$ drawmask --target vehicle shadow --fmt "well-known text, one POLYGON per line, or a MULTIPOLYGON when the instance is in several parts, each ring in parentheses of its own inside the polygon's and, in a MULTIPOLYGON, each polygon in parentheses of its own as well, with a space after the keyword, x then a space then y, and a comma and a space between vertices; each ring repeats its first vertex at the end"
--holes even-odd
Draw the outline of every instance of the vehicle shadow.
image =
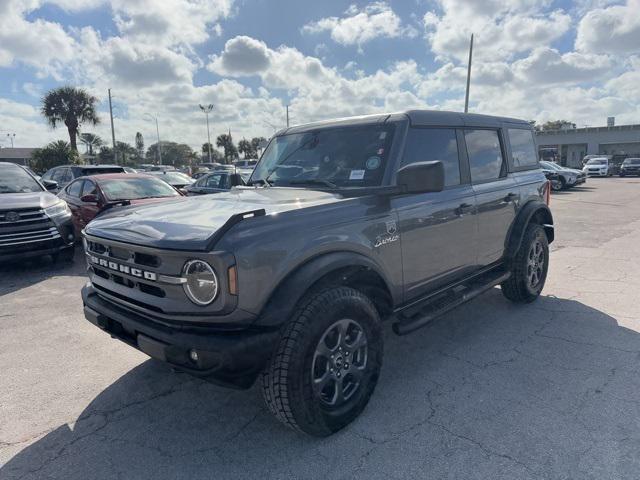
POLYGON ((617 319, 577 301, 546 296, 531 305, 519 306, 507 303, 496 288, 483 297, 451 313, 410 336, 394 337, 387 328, 385 362, 376 392, 362 416, 348 428, 327 439, 310 438, 281 427, 263 407, 258 386, 243 392, 222 389, 182 374, 171 373, 167 367, 151 359, 130 371, 96 397, 73 423, 60 426, 22 449, 0 469, 2 479, 54 478, 58 479, 293 478, 506 478, 637 478, 638 454, 640 450, 638 380, 640 337, 637 332, 619 325, 617 319))
POLYGON ((76 245, 74 259, 72 263, 60 261, 54 261, 53 257, 48 255, 40 257, 31 258, 0 264, 0 296, 16 291, 43 281, 53 276, 86 276, 86 267, 83 256, 83 251, 80 245, 76 245))

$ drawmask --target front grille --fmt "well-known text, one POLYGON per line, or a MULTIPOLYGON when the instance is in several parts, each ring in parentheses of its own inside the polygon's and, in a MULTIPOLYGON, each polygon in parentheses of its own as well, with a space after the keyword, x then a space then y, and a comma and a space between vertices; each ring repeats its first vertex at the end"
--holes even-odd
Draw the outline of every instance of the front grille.
POLYGON ((0 249, 11 248, 59 239, 61 238, 59 231, 47 216, 41 208, 32 208, 30 209, 0 210, 0 249))
POLYGON ((122 260, 142 266, 157 268, 161 266, 161 259, 157 256, 134 251, 124 247, 108 246, 95 241, 87 241, 87 247, 88 251, 99 255, 103 255, 122 260))

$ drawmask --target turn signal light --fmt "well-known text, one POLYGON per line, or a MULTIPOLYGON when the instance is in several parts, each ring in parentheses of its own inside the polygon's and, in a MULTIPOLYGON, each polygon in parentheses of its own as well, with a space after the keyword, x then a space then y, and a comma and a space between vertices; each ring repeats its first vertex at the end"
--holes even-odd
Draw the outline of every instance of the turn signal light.
POLYGON ((237 269, 235 265, 234 265, 230 267, 229 266, 228 273, 229 289, 229 293, 232 295, 237 295, 238 293, 237 280, 237 269))

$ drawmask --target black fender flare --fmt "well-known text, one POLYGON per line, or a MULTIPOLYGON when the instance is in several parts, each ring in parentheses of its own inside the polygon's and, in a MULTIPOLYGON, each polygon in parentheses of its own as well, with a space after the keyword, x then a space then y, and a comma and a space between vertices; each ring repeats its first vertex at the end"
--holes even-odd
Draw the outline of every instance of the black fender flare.
POLYGON ((548 206, 540 200, 532 200, 524 205, 513 222, 510 228, 505 247, 505 258, 508 262, 513 259, 521 245, 525 230, 529 223, 533 220, 543 226, 545 230, 549 244, 553 242, 554 238, 554 233, 553 216, 548 206))
POLYGON ((308 260, 287 275, 273 290, 268 300, 258 316, 257 325, 268 327, 272 327, 280 325, 288 319, 302 297, 323 278, 329 277, 331 273, 350 268, 358 270, 369 270, 377 275, 384 283, 388 291, 391 292, 390 283, 377 264, 366 256, 362 254, 350 251, 338 251, 320 254, 308 260))

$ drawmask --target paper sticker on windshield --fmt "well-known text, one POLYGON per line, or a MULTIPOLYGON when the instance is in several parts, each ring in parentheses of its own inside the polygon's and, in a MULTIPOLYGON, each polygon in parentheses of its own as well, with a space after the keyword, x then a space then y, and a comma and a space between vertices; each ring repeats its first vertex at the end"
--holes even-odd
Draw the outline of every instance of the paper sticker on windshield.
POLYGON ((367 159, 366 164, 366 166, 365 164, 367 170, 374 170, 380 167, 381 161, 380 157, 376 156, 372 156, 367 159))
POLYGON ((379 138, 380 140, 384 140, 386 137, 387 133, 388 132, 385 131, 381 132, 379 138))
POLYGON ((350 180, 360 180, 364 179, 365 171, 366 170, 352 170, 350 173, 349 181, 350 180))

